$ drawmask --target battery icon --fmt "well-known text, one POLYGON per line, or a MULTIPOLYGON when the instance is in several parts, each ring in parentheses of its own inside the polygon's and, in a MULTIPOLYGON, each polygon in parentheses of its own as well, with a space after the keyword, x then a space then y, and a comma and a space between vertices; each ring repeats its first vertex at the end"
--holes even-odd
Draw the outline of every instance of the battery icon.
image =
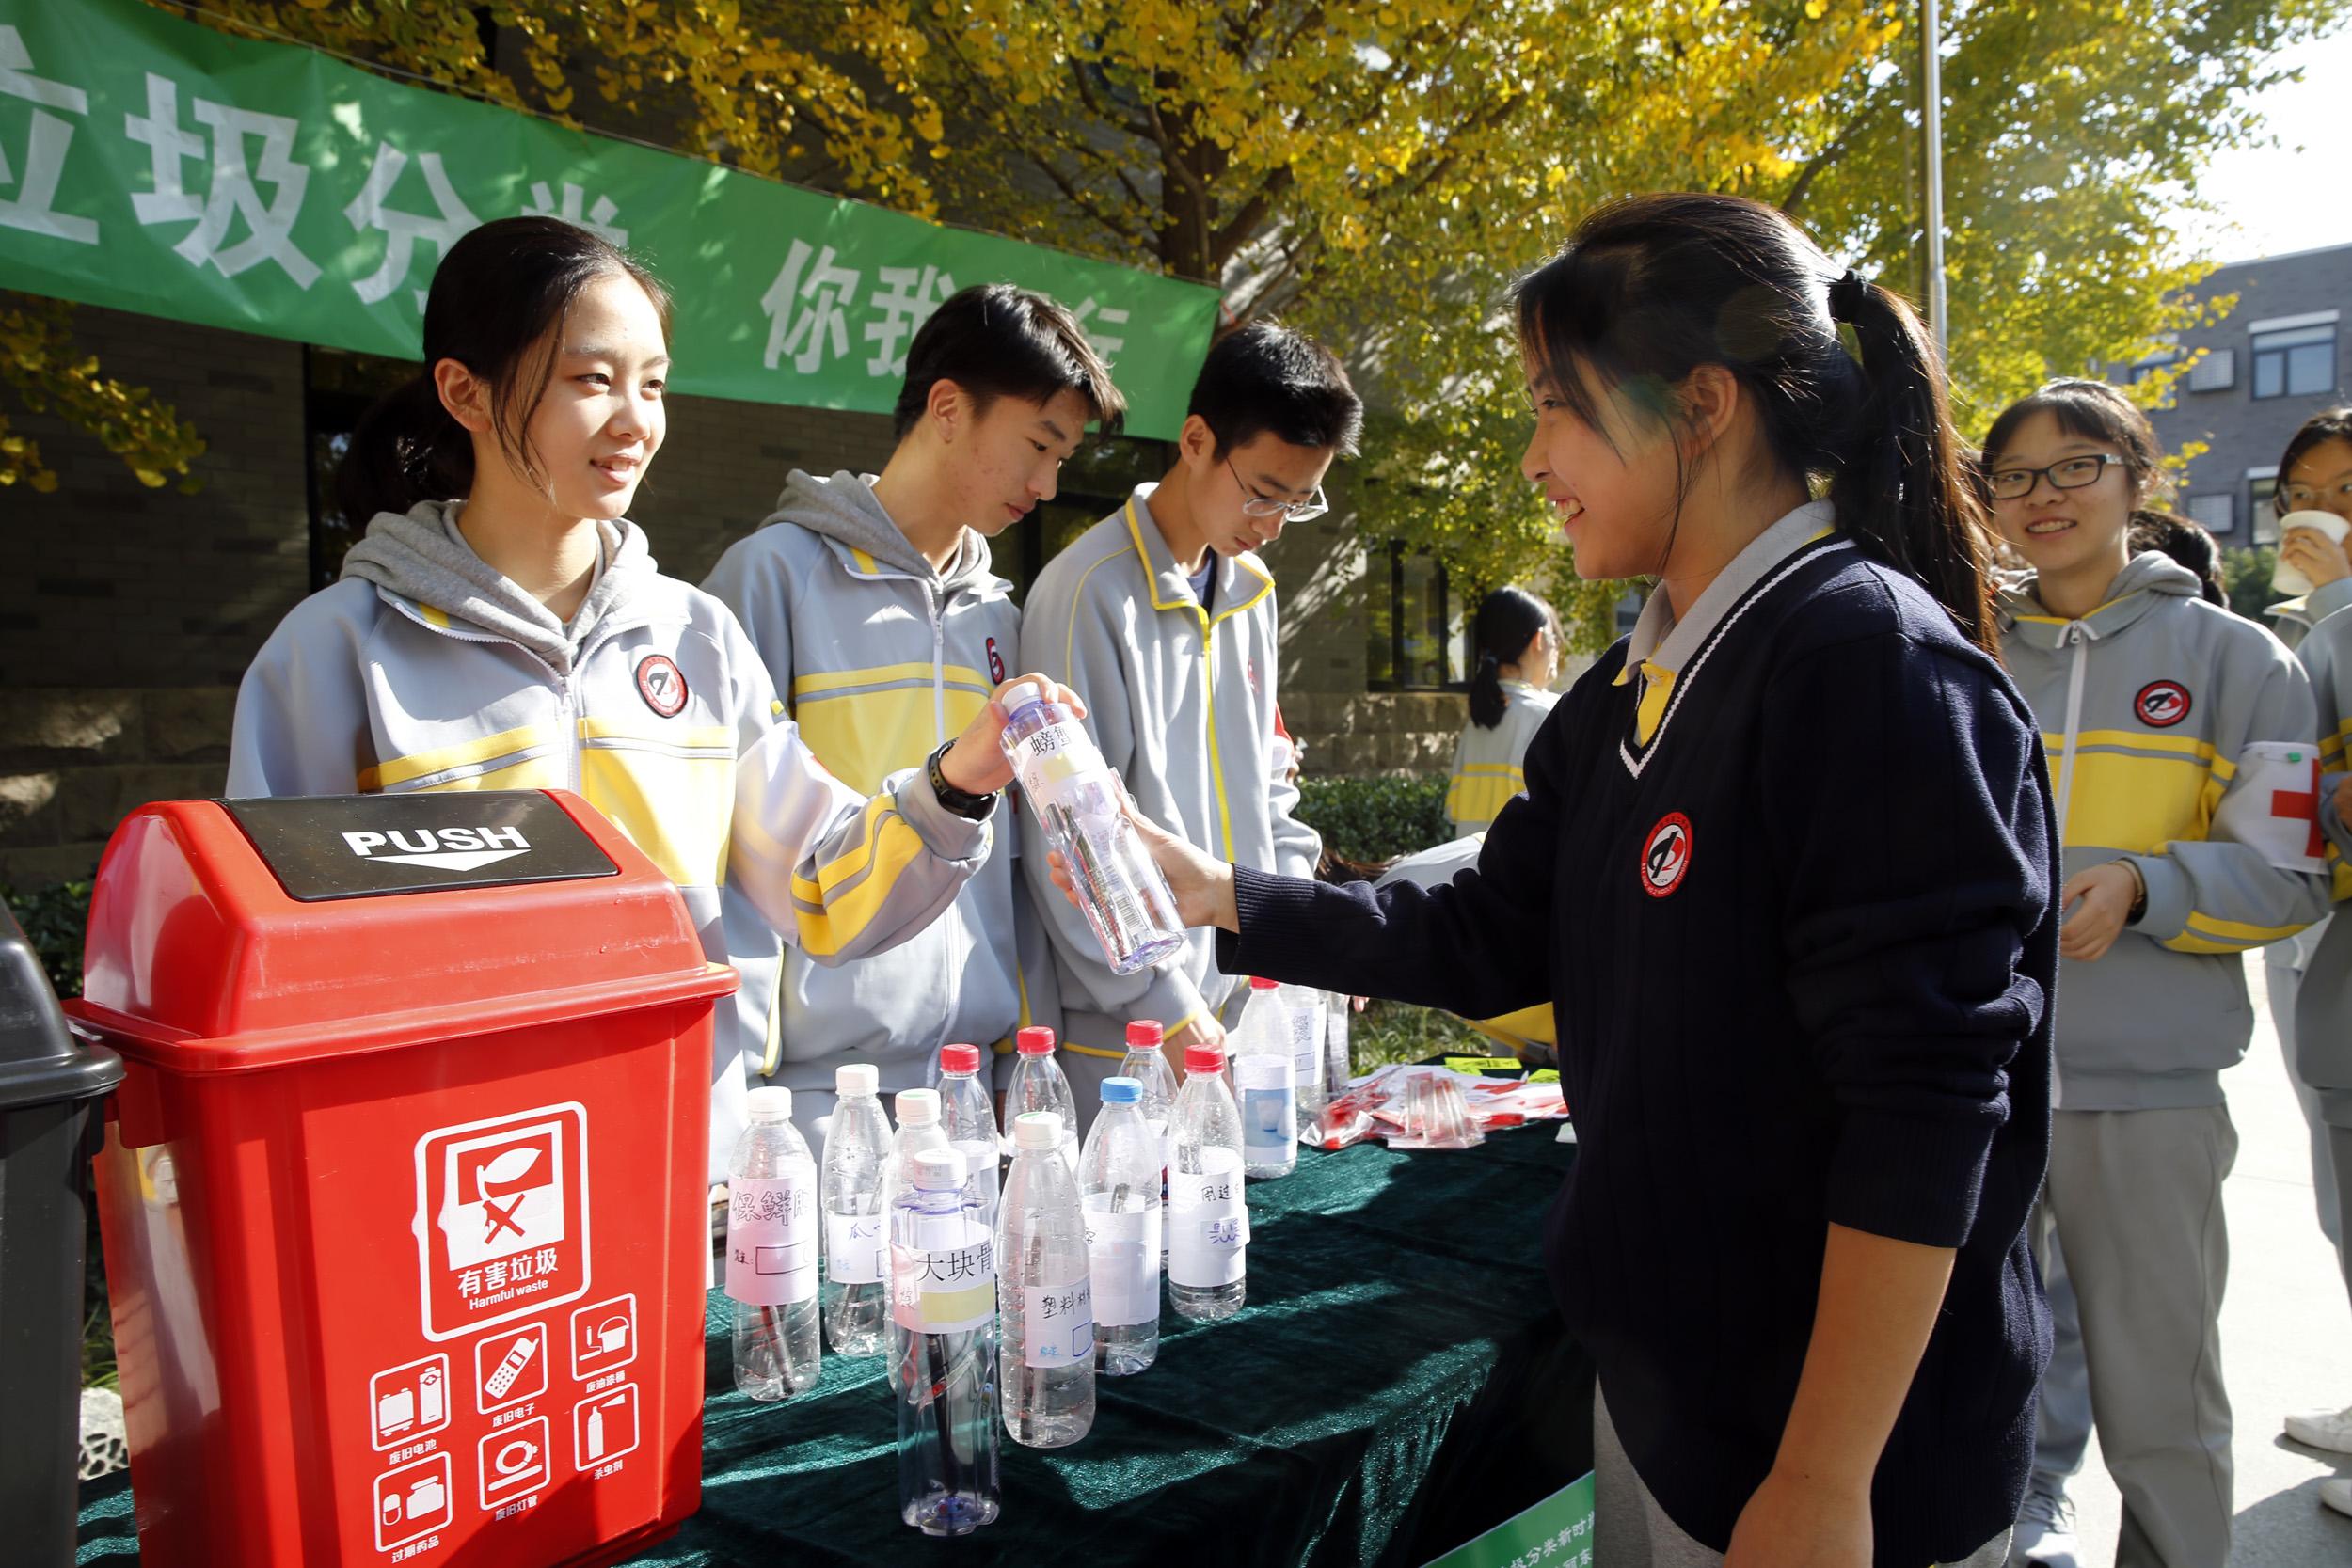
POLYGON ((517 1339, 485 1382, 485 1390, 491 1399, 501 1399, 517 1380, 539 1347, 539 1338, 535 1335, 529 1335, 517 1339))

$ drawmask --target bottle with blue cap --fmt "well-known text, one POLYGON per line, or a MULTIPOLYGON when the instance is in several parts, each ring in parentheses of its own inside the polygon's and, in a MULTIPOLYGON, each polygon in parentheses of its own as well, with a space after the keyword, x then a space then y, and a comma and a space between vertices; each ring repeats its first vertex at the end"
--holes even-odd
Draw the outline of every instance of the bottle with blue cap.
POLYGON ((1148 967, 1182 949, 1184 941, 1171 891, 1124 813, 1124 783, 1107 764, 1082 721, 1064 705, 1049 702, 1035 682, 1016 682, 1000 700, 1009 719, 1000 739, 1029 806, 1043 829, 1049 848, 1061 855, 1084 914, 1115 974, 1127 974, 1148 967))
POLYGON ((818 1301, 819 1208, 818 1172, 807 1144, 791 1123, 791 1091, 778 1085, 752 1090, 747 1098, 749 1123, 730 1162, 725 1290, 733 1304, 734 1372, 737 1388, 757 1401, 778 1400, 811 1389, 819 1376, 821 1353, 818 1301))
POLYGON ((1158 1350, 1162 1236, 1163 1134, 1144 1118, 1144 1085, 1135 1077, 1120 1075, 1105 1079, 1101 1087, 1102 1108, 1087 1137, 1080 1164, 1080 1181, 1094 1309, 1094 1338, 1099 1371, 1109 1376, 1132 1375, 1151 1367, 1158 1350))

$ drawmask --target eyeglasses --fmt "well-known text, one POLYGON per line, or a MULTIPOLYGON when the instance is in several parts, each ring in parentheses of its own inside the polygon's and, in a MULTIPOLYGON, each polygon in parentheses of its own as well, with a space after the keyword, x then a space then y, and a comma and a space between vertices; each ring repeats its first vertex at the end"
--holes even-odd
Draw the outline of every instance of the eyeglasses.
POLYGON ((1326 514, 1329 510, 1320 484, 1307 500, 1292 502, 1260 495, 1253 491, 1232 465, 1229 455, 1225 460, 1244 496, 1242 509, 1245 515, 1258 518, 1282 517, 1286 523, 1309 520, 1326 514))
POLYGON ((2345 481, 2335 484, 2318 487, 2293 483, 2282 487, 2279 493, 2289 511, 2312 510, 2329 505, 2352 505, 2352 481, 2345 481))
POLYGON ((2032 493, 2038 482, 2046 477, 2053 489, 2063 491, 2087 487, 2096 483, 2108 466, 2122 466, 2124 459, 2109 452, 2070 458, 2040 468, 2002 468, 1990 475, 1991 493, 1996 499, 2012 500, 2025 499, 2032 493))

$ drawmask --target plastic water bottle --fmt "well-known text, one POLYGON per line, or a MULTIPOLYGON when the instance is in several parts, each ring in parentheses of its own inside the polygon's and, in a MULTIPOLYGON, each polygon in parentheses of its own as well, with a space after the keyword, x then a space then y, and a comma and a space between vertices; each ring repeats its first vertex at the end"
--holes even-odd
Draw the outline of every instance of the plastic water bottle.
POLYGON ((999 1513, 996 1293, 993 1242, 964 1196, 969 1171, 961 1151, 942 1148, 920 1150, 907 1162, 907 1185, 892 1201, 893 1302, 890 1331, 891 1386, 897 1402, 901 1518, 932 1536, 964 1535, 993 1520, 999 1513))
MULTIPOLYGON (((1039 1025, 1018 1030, 1016 1037, 1017 1062, 1007 1098, 1006 1114, 1008 1128, 1022 1115, 1031 1113, 1050 1114, 1059 1118, 1064 1133, 1064 1155, 1069 1170, 1074 1175, 1077 1167, 1078 1143, 1073 1093, 1055 1053, 1055 1031, 1039 1025)), ((1018 1153, 1008 1142, 1007 1152, 1018 1153)))
POLYGON ((1049 847, 1062 855, 1077 893, 1078 902, 1114 973, 1124 974, 1143 969, 1180 950, 1185 941, 1170 890, 1124 813, 1124 784, 1104 758, 1082 721, 1061 705, 1049 703, 1035 683, 1021 682, 1008 690, 1001 703, 1009 717, 1000 740, 1027 800, 1044 831, 1049 847))
POLYGON ((817 1167, 804 1140, 790 1121, 792 1096, 787 1088, 770 1086, 749 1091, 749 1119, 730 1164, 726 1291, 733 1303, 734 1377, 737 1388, 757 1401, 778 1400, 813 1388, 822 1370, 818 1297, 818 1211, 817 1167))
POLYGON ((1293 1053, 1296 1123, 1301 1131, 1320 1116, 1326 1103, 1326 993, 1311 988, 1282 983, 1277 990, 1288 1017, 1293 1053))
POLYGON ((1181 1316, 1197 1321, 1212 1321, 1234 1315, 1244 1306, 1248 1227, 1245 1192, 1241 1117, 1224 1079, 1224 1053, 1218 1047, 1195 1045, 1185 1051, 1186 1080, 1177 1098, 1170 1132, 1168 1279, 1170 1303, 1181 1316))
MULTIPOLYGON (((1126 1025, 1127 1049, 1119 1075, 1134 1079, 1140 1085, 1139 1113, 1158 1142, 1162 1174, 1158 1193, 1163 1211, 1166 1198, 1166 1171, 1168 1162, 1168 1129, 1177 1090, 1175 1076, 1165 1056, 1163 1026, 1154 1021, 1135 1021, 1126 1025)), ((1158 1267, 1164 1271, 1167 1264, 1166 1229, 1162 1225, 1158 1267)))
POLYGON ((1353 1000, 1341 992, 1326 992, 1325 1040, 1327 1062, 1326 1072, 1327 1101, 1345 1092, 1353 1076, 1349 1029, 1353 1000))
POLYGON ((1099 1370, 1109 1376, 1128 1375, 1147 1370, 1155 1358, 1159 1340, 1159 1286, 1162 1263, 1162 1189, 1165 1159, 1163 1136, 1144 1120, 1141 1103, 1144 1086, 1136 1079, 1120 1074, 1103 1082, 1102 1109, 1086 1140, 1081 1159, 1080 1188, 1087 1235, 1089 1271, 1094 1292, 1095 1339, 1099 1370))
POLYGON ((1276 981, 1255 977, 1238 1026, 1232 1056, 1233 1080, 1239 1100, 1245 1167, 1249 1178, 1280 1178, 1295 1169, 1297 1158, 1297 1120, 1295 1059, 1289 1009, 1283 1006, 1276 981))
POLYGON ((1060 1122, 1050 1114, 1032 1112, 1014 1117, 1016 1154, 1006 1184, 999 1235, 1002 1377, 1006 1430, 1015 1441, 1033 1448, 1058 1448, 1076 1442, 1089 1432, 1095 1412, 1095 1342, 1087 1235, 1077 1183, 1061 1151, 1066 1141, 1060 1122))
POLYGON ((993 1227, 998 1209, 1000 1142, 993 1094, 978 1079, 982 1057, 976 1045, 953 1044, 943 1047, 940 1055, 941 1125, 950 1145, 965 1154, 968 1169, 969 1197, 978 1204, 983 1222, 993 1227))
POLYGON ((835 1068, 837 1103, 825 1138, 819 1181, 823 1212, 823 1256, 819 1295, 825 1339, 837 1354, 871 1356, 882 1351, 889 1299, 887 1215, 883 1207, 884 1167, 892 1153, 894 1136, 877 1096, 878 1071, 871 1064, 849 1064, 835 1068))

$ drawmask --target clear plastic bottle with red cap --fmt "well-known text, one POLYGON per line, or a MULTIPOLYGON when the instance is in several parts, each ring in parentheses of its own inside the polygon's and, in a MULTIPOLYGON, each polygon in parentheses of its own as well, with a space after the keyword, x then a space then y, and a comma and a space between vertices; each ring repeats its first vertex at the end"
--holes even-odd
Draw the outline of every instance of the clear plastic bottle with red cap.
MULTIPOLYGON (((1168 1132, 1177 1092, 1176 1077, 1166 1057, 1164 1026, 1153 1021, 1132 1021, 1126 1027, 1127 1049, 1119 1075, 1136 1080, 1139 1086, 1137 1111, 1158 1143, 1162 1178, 1157 1197, 1164 1211, 1166 1196, 1165 1173, 1168 1163, 1168 1132)), ((1158 1265, 1164 1271, 1167 1263, 1165 1224, 1155 1227, 1161 1234, 1158 1265)))
POLYGON ((1219 1320, 1240 1311, 1246 1296, 1246 1253, 1248 1232, 1240 1113, 1224 1077, 1225 1054, 1219 1047, 1197 1045, 1185 1049, 1185 1081, 1178 1095, 1171 1121, 1168 1176, 1168 1275, 1170 1303, 1180 1315, 1197 1321, 1219 1320))
POLYGON ((878 1071, 872 1064, 845 1064, 835 1069, 836 1106, 829 1121, 819 1170, 824 1243, 819 1296, 825 1340, 836 1354, 856 1356, 875 1355, 882 1351, 889 1299, 887 1219, 882 1190, 893 1141, 889 1121, 877 1098, 878 1071))
MULTIPOLYGON (((1006 1098, 1005 1116, 1008 1128, 1021 1115, 1030 1113, 1051 1114, 1059 1117, 1064 1132, 1063 1151, 1069 1169, 1074 1174, 1078 1163, 1077 1121, 1072 1087, 1056 1056, 1056 1037, 1053 1029, 1033 1025, 1017 1031, 1015 1071, 1006 1098)), ((1008 1146, 1004 1151, 1009 1155, 1015 1151, 1008 1146)))
POLYGON ((1000 700, 1009 719, 1000 742, 1016 773, 1024 797, 1042 826, 1049 847, 1063 857, 1082 911, 1115 974, 1131 974, 1157 963, 1184 947, 1184 930, 1168 883, 1124 813, 1125 789, 1118 773, 1108 766, 1084 724, 1069 708, 1048 701, 1035 683, 1018 682, 1000 700))
POLYGON ((1248 998, 1233 1037, 1232 1072, 1239 1101, 1245 1170, 1253 1179, 1270 1179, 1289 1175, 1297 1164, 1297 1113, 1296 1067, 1291 1008, 1285 1005, 1278 982, 1261 977, 1251 979, 1248 998))
POLYGON ((968 1194, 989 1225, 994 1226, 999 1194, 999 1164, 1001 1143, 992 1091, 978 1080, 983 1059, 977 1045, 952 1044, 943 1047, 940 1055, 941 1124, 950 1145, 965 1154, 969 1170, 968 1194))
POLYGON ((1082 1439, 1090 1429, 1096 1407, 1094 1321, 1087 1228, 1077 1183, 1061 1152, 1066 1139, 1059 1121, 1048 1113, 1031 1112, 1013 1117, 1017 1151, 1005 1188, 998 1246, 1001 1376, 1005 1429, 1015 1441, 1033 1448, 1061 1448, 1082 1439))

